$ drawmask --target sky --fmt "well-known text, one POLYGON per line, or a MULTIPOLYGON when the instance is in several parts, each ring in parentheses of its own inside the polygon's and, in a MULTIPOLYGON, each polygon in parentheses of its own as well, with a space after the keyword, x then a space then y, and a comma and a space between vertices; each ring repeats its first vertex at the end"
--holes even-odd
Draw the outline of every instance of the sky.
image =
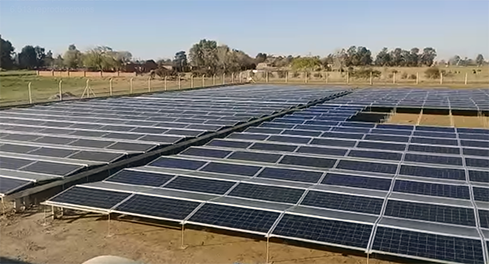
POLYGON ((108 46, 116 50, 130 51, 134 58, 143 59, 172 58, 178 50, 188 51, 192 45, 202 39, 211 39, 243 51, 253 57, 260 52, 277 55, 317 55, 324 56, 336 50, 354 45, 368 47, 374 55, 384 47, 391 49, 399 47, 404 49, 434 47, 438 54, 437 59, 447 59, 456 54, 462 57, 474 58, 480 52, 489 60, 489 0, 412 0, 408 1, 394 0, 377 1, 283 0, 201 0, 197 1, 185 0, 174 1, 166 0, 81 0, 0 0, 0 33, 2 38, 10 41, 19 52, 24 45, 38 45, 61 55, 72 43, 82 51, 99 45, 108 46))

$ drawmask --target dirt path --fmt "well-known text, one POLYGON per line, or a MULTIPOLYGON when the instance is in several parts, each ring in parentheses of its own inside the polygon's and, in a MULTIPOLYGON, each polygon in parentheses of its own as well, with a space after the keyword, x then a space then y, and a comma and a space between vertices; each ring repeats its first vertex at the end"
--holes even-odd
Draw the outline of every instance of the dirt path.
MULTIPOLYGON (((120 221, 111 221, 110 230, 111 236, 108 236, 108 221, 101 215, 70 216, 54 220, 50 218, 46 219, 43 212, 32 213, 17 214, 7 217, 1 215, 0 224, 0 255, 12 259, 38 264, 42 263, 57 264, 81 263, 91 258, 101 255, 115 255, 147 263, 264 263, 266 258, 266 242, 253 239, 188 229, 184 231, 187 249, 181 249, 181 230, 120 221)), ((337 253, 277 243, 270 243, 271 263, 327 263, 364 264, 368 261, 365 257, 344 255, 337 253)), ((368 264, 386 264, 392 262, 370 259, 368 264)))

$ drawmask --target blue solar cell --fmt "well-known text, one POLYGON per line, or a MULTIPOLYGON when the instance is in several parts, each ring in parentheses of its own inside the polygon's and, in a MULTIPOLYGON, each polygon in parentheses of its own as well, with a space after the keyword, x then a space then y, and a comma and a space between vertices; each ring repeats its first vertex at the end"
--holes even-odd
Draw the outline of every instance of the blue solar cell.
POLYGON ((370 134, 366 135, 364 140, 381 141, 394 142, 398 142, 405 143, 409 141, 409 137, 399 136, 380 135, 374 134, 370 134))
POLYGON ((489 202, 489 188, 475 187, 473 187, 474 200, 479 201, 489 202))
POLYGON ((281 157, 282 155, 278 154, 262 153, 254 152, 240 151, 236 151, 228 157, 228 159, 232 159, 243 160, 252 161, 263 162, 274 163, 278 161, 281 157))
POLYGON ((206 145, 211 146, 226 147, 233 148, 245 148, 249 147, 252 143, 250 142, 240 141, 236 141, 224 139, 215 139, 213 140, 206 145))
POLYGON ((295 129, 307 130, 322 131, 329 131, 331 128, 331 126, 326 126, 308 125, 296 125, 295 129))
POLYGON ((481 141, 461 140, 461 145, 465 147, 469 147, 484 148, 489 148, 489 141, 481 141))
POLYGON ((481 227, 485 228, 489 228, 489 211, 485 210, 483 210, 479 209, 478 211, 480 223, 481 227))
POLYGON ((321 183, 324 184, 344 186, 372 189, 383 190, 390 190, 391 180, 389 179, 378 178, 372 177, 367 177, 357 176, 342 174, 328 173, 321 183))
POLYGON ((235 174, 245 176, 252 176, 256 174, 261 168, 262 167, 245 165, 232 164, 213 162, 211 162, 200 170, 205 171, 218 173, 235 174))
POLYGON ((372 162, 365 162, 346 160, 341 160, 338 164, 336 168, 339 169, 351 170, 358 171, 367 171, 381 173, 391 174, 395 174, 397 169, 397 165, 395 164, 376 163, 372 162))
POLYGON ((308 193, 301 203, 301 205, 317 207, 334 209, 338 210, 351 211, 372 214, 379 214, 381 210, 383 202, 383 199, 366 197, 324 192, 316 191, 309 191, 308 193))
POLYGON ((279 163, 282 164, 294 165, 310 167, 325 168, 332 168, 334 165, 336 161, 335 159, 319 158, 305 157, 301 156, 289 155, 285 155, 279 163))
POLYGON ((166 157, 161 157, 147 165, 151 166, 162 167, 171 168, 175 168, 192 170, 196 170, 206 164, 207 162, 203 161, 191 160, 182 159, 178 159, 166 157))
POLYGON ((263 150, 276 151, 293 152, 298 147, 294 145, 279 144, 265 143, 254 143, 250 148, 250 149, 263 150))
POLYGON ((392 135, 403 135, 407 136, 411 135, 412 131, 410 130, 403 130, 385 129, 381 129, 377 128, 375 129, 371 129, 370 134, 375 134, 392 135))
POLYGON ((433 178, 439 178, 457 180, 465 181, 465 171, 460 169, 437 168, 429 167, 402 165, 401 167, 400 174, 407 175, 424 177, 433 178))
POLYGON ((443 139, 432 138, 418 137, 412 137, 411 139, 411 143, 423 144, 438 145, 454 145, 454 146, 458 145, 458 144, 457 140, 443 139))
POLYGON ((427 137, 446 138, 451 138, 455 139, 456 138, 456 134, 454 133, 441 133, 430 131, 416 131, 412 134, 415 136, 420 137, 427 137))
POLYGON ((455 165, 462 166, 462 159, 463 158, 450 156, 428 155, 415 154, 407 153, 406 155, 405 153, 404 161, 410 162, 431 163, 436 164, 455 165))
POLYGON ((469 158, 465 158, 466 166, 474 167, 489 168, 489 159, 481 159, 469 158))
POLYGON ((227 156, 232 152, 230 151, 221 150, 202 148, 191 147, 186 150, 180 154, 193 156, 208 157, 223 158, 227 156))
POLYGON ((408 130, 413 130, 414 126, 408 125, 404 125, 386 124, 377 124, 376 128, 387 129, 391 129, 408 130))
POLYGON ((489 157, 489 149, 485 149, 469 148, 463 148, 463 154, 465 155, 474 156, 489 157))
POLYGON ((345 140, 327 139, 319 138, 315 138, 309 143, 312 145, 318 145, 331 146, 350 147, 354 147, 356 143, 356 141, 345 140))
POLYGON ((270 134, 278 134, 282 133, 283 130, 281 129, 268 128, 258 127, 251 127, 247 129, 246 128, 245 132, 250 133, 270 134))
POLYGON ((470 170, 469 173, 469 177, 470 181, 479 182, 484 182, 489 183, 489 171, 482 171, 470 170))
POLYGON ((389 160, 393 160, 400 161, 403 154, 399 153, 391 152, 372 151, 352 150, 351 150, 348 155, 349 156, 353 157, 366 158, 376 159, 389 160))
POLYGON ((405 151, 406 145, 404 144, 387 143, 373 142, 362 141, 358 143, 357 148, 377 149, 382 150, 405 151))
POLYGON ((396 180, 394 187, 394 191, 397 192, 409 193, 425 195, 434 196, 455 198, 464 199, 470 199, 469 189, 468 186, 462 185, 449 185, 432 183, 420 182, 401 180, 396 180))
POLYGON ((442 127, 426 126, 416 126, 416 128, 415 129, 419 131, 425 131, 442 132, 451 133, 455 133, 455 128, 446 127, 442 127))
POLYGON ((215 194, 223 194, 233 186, 236 182, 228 181, 216 180, 190 177, 179 176, 163 187, 167 188, 199 192, 215 194))
POLYGON ((351 133, 346 133, 330 132, 326 132, 322 134, 321 137, 338 138, 355 139, 362 139, 364 135, 365 134, 351 133))
POLYGON ((307 144, 311 139, 310 137, 306 137, 284 136, 277 136, 271 135, 267 140, 267 141, 271 141, 287 143, 302 144, 307 144))
POLYGON ((320 132, 315 131, 299 130, 294 129, 292 130, 285 130, 281 133, 283 134, 292 135, 306 136, 311 137, 316 137, 320 135, 322 133, 320 132))
POLYGON ((295 152, 302 153, 317 154, 324 155, 343 156, 345 155, 348 150, 346 149, 336 149, 332 148, 316 147, 302 146, 295 152))
POLYGON ((294 204, 298 202, 305 190, 303 189, 288 188, 284 187, 273 186, 252 184, 244 183, 239 183, 229 194, 229 196, 234 196, 254 199, 294 204))
POLYGON ((451 147, 431 146, 427 145, 418 145, 410 144, 408 147, 408 151, 419 152, 435 153, 446 154, 460 154, 460 150, 459 148, 451 147))
POLYGON ((139 185, 152 186, 157 187, 162 185, 175 176, 167 174, 159 173, 154 173, 139 171, 127 170, 123 170, 118 173, 106 179, 105 181, 122 183, 135 185, 139 185))
POLYGON ((230 134, 227 138, 230 139, 236 139, 253 140, 264 140, 270 136, 266 134, 252 134, 235 132, 235 133, 230 134))
POLYGON ((323 173, 321 172, 309 171, 290 169, 269 168, 265 168, 257 177, 276 179, 292 181, 307 182, 314 183, 318 182, 321 177, 323 173))

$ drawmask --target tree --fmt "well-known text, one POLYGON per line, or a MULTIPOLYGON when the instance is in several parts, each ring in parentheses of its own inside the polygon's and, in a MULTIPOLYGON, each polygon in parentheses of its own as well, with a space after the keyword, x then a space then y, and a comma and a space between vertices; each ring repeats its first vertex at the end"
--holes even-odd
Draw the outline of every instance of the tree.
POLYGON ((178 72, 184 72, 186 69, 188 64, 186 52, 184 51, 180 51, 175 54, 175 57, 173 61, 173 68, 178 72))
POLYGON ((256 64, 265 62, 267 59, 267 54, 265 53, 258 53, 255 58, 255 62, 256 64))
POLYGON ((437 55, 436 50, 431 47, 427 47, 425 48, 424 48, 420 58, 420 63, 421 65, 432 66, 435 58, 436 58, 437 55))
POLYGON ((11 43, 10 41, 0 38, 0 68, 2 69, 9 70, 13 68, 14 62, 13 58, 14 52, 14 48, 11 43))
POLYGON ((42 63, 44 67, 52 67, 53 65, 54 60, 53 55, 51 50, 49 50, 46 54, 44 58, 43 59, 43 63, 42 63))
POLYGON ((71 44, 68 48, 68 49, 63 56, 63 60, 65 64, 65 66, 69 69, 76 69, 82 66, 83 63, 82 58, 82 53, 78 50, 74 44, 71 44))
POLYGON ((375 65, 380 66, 387 66, 391 65, 391 56, 388 50, 388 48, 384 47, 377 55, 375 61, 375 65))
POLYGON ((357 57, 356 62, 358 63, 354 66, 369 66, 372 64, 372 60, 371 51, 364 47, 358 47, 356 55, 357 57))
POLYGON ((449 63, 450 65, 454 65, 459 66, 459 65, 461 61, 461 59, 459 55, 457 55, 453 56, 453 57, 449 59, 449 63))
POLYGON ((409 66, 413 67, 417 67, 419 64, 419 48, 415 47, 411 49, 410 57, 409 66))
POLYGON ((482 54, 478 54, 475 60, 475 61, 477 65, 478 66, 482 66, 484 63, 484 58, 482 54))
POLYGON ((298 57, 300 58, 295 58, 292 62, 292 69, 298 71, 311 71, 321 67, 321 62, 319 58, 320 57, 298 57))
POLYGON ((210 71, 211 73, 215 73, 218 65, 217 48, 217 42, 210 40, 202 39, 198 43, 194 44, 190 50, 189 55, 191 65, 196 67, 210 71))
POLYGON ((121 66, 115 57, 115 53, 113 52, 112 48, 105 46, 100 46, 86 52, 83 58, 83 64, 88 68, 101 71, 108 70, 112 70, 121 66))
POLYGON ((29 45, 28 45, 24 47, 18 55, 19 65, 20 68, 25 69, 34 69, 36 68, 38 63, 37 60, 37 55, 38 57, 36 50, 33 46, 29 45))
POLYGON ((60 70, 64 68, 65 67, 65 63, 61 55, 58 55, 53 61, 52 65, 53 69, 60 70))

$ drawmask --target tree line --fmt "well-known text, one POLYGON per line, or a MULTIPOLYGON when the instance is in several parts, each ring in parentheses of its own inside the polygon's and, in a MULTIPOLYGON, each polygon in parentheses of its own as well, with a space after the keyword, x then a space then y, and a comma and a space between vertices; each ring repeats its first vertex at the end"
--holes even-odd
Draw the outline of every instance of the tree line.
MULTIPOLYGON (((191 71, 198 75, 204 74, 208 75, 235 72, 252 69, 256 69, 257 65, 265 63, 267 67, 286 68, 291 68, 298 71, 327 70, 344 70, 354 67, 368 67, 372 66, 393 67, 411 67, 432 66, 436 64, 435 59, 437 55, 436 50, 430 46, 422 49, 415 47, 408 50, 397 48, 391 50, 384 48, 374 56, 368 48, 361 46, 352 46, 348 48, 341 49, 322 58, 318 56, 277 56, 259 52, 254 58, 240 50, 231 48, 226 45, 218 45, 217 41, 204 39, 196 43, 190 48, 188 56, 185 51, 177 51, 173 59, 139 61, 134 59, 129 51, 118 51, 106 46, 100 46, 82 52, 72 43, 64 53, 54 57, 51 51, 39 46, 26 45, 17 53, 11 42, 0 38, 0 49, 1 53, 0 68, 5 70, 16 69, 39 69, 72 70, 83 69, 99 71, 138 71, 145 72, 157 70, 156 74, 163 75, 168 74, 168 66, 175 72, 187 72, 191 71)), ((449 61, 441 61, 437 63, 462 66, 480 66, 485 63, 483 55, 479 54, 475 59, 463 58, 455 54, 449 61)))

